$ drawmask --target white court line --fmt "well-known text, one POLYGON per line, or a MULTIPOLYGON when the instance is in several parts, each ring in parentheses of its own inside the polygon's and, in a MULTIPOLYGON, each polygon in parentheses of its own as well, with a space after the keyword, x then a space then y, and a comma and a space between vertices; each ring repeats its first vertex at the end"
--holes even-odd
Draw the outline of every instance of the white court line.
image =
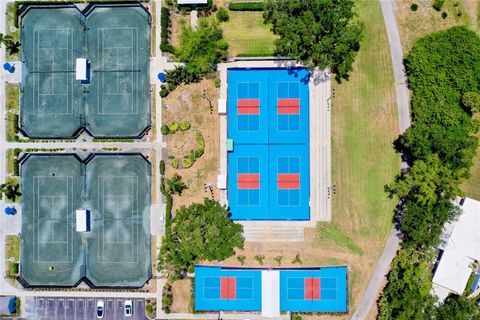
MULTIPOLYGON (((126 72, 115 72, 116 84, 116 90, 112 93, 105 92, 105 77, 103 72, 99 73, 101 81, 98 82, 102 83, 100 91, 103 95, 97 94, 97 114, 114 115, 123 115, 136 114, 138 113, 137 106, 138 97, 133 95, 137 90, 132 90, 135 83, 137 89, 139 86, 138 74, 135 72, 128 72, 128 76, 130 77, 131 88, 131 92, 120 92, 120 84, 119 86, 120 77, 125 75, 126 72), (101 97, 110 96, 131 96, 130 112, 105 112, 103 109, 103 100, 101 97)), ((105 62, 103 58, 105 55, 105 49, 115 49, 116 57, 116 67, 114 71, 120 71, 119 66, 119 49, 130 49, 131 51, 130 57, 131 61, 130 66, 138 66, 138 28, 134 27, 126 27, 124 28, 101 28, 97 29, 97 53, 100 54, 100 39, 102 39, 102 54, 97 56, 102 60, 101 67, 105 70, 105 62), (131 31, 130 38, 130 47, 118 46, 110 46, 112 47, 105 46, 105 30, 127 30, 131 31), (134 55, 136 55, 136 61, 134 61, 134 55), (137 46, 136 47, 134 42, 136 42, 137 46)))
POLYGON ((97 256, 100 262, 109 263, 138 263, 138 250, 134 250, 135 244, 138 244, 138 223, 136 223, 136 233, 134 230, 134 221, 138 222, 138 176, 97 176, 99 209, 102 215, 103 225, 102 234, 99 234, 98 239, 98 249, 97 256), (116 201, 116 209, 113 215, 112 219, 105 219, 105 199, 111 197, 120 199, 123 198, 130 198, 132 202, 136 202, 136 207, 134 208, 132 203, 130 204, 131 222, 131 240, 122 242, 118 241, 119 237, 118 226, 118 222, 125 222, 129 220, 129 218, 125 218, 119 219, 120 211, 118 207, 118 201, 116 201), (132 261, 105 261, 105 244, 119 244, 121 245, 130 244, 132 261), (130 195, 105 195, 105 182, 108 178, 119 179, 130 179, 130 195), (105 238, 106 221, 115 223, 116 235, 117 241, 107 242, 105 238))
POLYGON ((33 32, 33 37, 34 45, 33 56, 34 68, 38 71, 40 68, 40 51, 43 50, 43 51, 47 50, 51 51, 51 63, 52 67, 51 82, 51 93, 40 93, 40 80, 41 74, 33 74, 33 84, 32 88, 34 100, 36 104, 34 102, 33 111, 34 114, 44 114, 67 115, 73 114, 73 95, 69 95, 70 92, 71 80, 67 73, 66 92, 62 94, 58 93, 55 93, 55 56, 55 52, 62 50, 66 50, 67 58, 67 62, 71 60, 73 56, 73 41, 72 30, 69 28, 59 28, 55 29, 35 29, 33 32), (47 112, 44 110, 40 112, 41 103, 40 102, 41 97, 47 97, 50 96, 54 96, 58 97, 62 96, 66 96, 66 112, 47 112), (66 31, 66 43, 67 47, 62 47, 58 46, 54 48, 47 47, 43 48, 40 46, 42 33, 47 34, 50 32, 59 32, 64 36, 66 31), (69 42, 71 42, 71 48, 69 48, 69 42))
POLYGON ((73 233, 68 232, 70 227, 68 222, 71 210, 73 210, 73 205, 71 195, 73 198, 73 176, 63 176, 59 177, 47 176, 33 176, 33 193, 34 197, 33 202, 33 235, 34 251, 33 262, 46 262, 69 263, 73 263, 73 233), (67 205, 65 219, 40 219, 40 200, 47 198, 51 199, 51 204, 52 212, 55 212, 55 199, 60 197, 66 197, 67 201, 67 205), (51 260, 41 260, 40 249, 40 244, 66 244, 66 259, 53 261, 51 260), (67 195, 57 196, 59 195, 48 196, 44 195, 40 195, 41 186, 44 186, 40 182, 42 178, 52 180, 64 180, 66 177, 66 185, 67 195), (67 232, 66 234, 67 240, 65 241, 54 241, 55 231, 55 221, 66 221, 65 227, 67 232), (40 223, 51 223, 51 237, 52 241, 40 241, 40 223), (36 242, 35 239, 35 233, 36 235, 36 242))

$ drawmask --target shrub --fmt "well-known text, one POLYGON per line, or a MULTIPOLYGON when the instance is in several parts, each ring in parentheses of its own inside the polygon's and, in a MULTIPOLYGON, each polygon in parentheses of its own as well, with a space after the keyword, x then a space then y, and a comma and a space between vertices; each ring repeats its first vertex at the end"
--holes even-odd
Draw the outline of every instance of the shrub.
POLYGON ((237 3, 233 2, 235 3, 230 3, 228 9, 234 11, 263 11, 264 9, 264 3, 260 2, 239 2, 237 3))
POLYGON ((180 84, 184 84, 199 82, 201 79, 201 73, 196 69, 191 67, 187 68, 183 66, 179 66, 174 69, 170 71, 167 71, 166 75, 166 79, 169 87, 169 89, 171 85, 174 88, 180 84))
POLYGON ((242 266, 245 264, 246 257, 244 255, 240 255, 236 257, 238 261, 239 261, 242 266))
POLYGON ((200 131, 197 131, 195 135, 195 138, 199 148, 200 148, 204 149, 205 145, 205 142, 203 136, 200 131))
POLYGON ((194 161, 193 161, 189 158, 187 159, 183 159, 182 162, 182 167, 186 168, 190 168, 193 165, 194 161))
POLYGON ((165 98, 167 95, 168 97, 169 91, 165 88, 160 90, 160 94, 161 98, 165 98))
POLYGON ((159 168, 161 176, 162 175, 166 174, 165 173, 165 164, 164 160, 161 160, 160 163, 159 168))
POLYGON ((442 11, 442 15, 441 15, 443 19, 446 19, 448 16, 447 12, 444 11, 443 13, 442 11))
POLYGON ((166 314, 170 313, 170 308, 173 302, 173 292, 172 287, 170 283, 166 283, 163 288, 162 295, 162 309, 166 314))
MULTIPOLYGON (((167 44, 168 46, 168 31, 170 24, 170 11, 167 7, 162 7, 161 10, 161 44, 167 44)), ((160 50, 164 51, 163 49, 160 50)))
POLYGON ((177 159, 172 159, 171 161, 171 165, 174 169, 178 169, 179 167, 179 163, 177 159))
POLYGON ((177 49, 173 46, 167 43, 162 43, 160 46, 160 50, 163 52, 169 52, 167 53, 175 54, 176 50, 177 49))
POLYGON ((297 253, 295 257, 292 261, 291 263, 294 264, 301 264, 299 265, 303 264, 303 261, 302 261, 299 253, 297 253))
POLYGON ((230 17, 228 12, 224 7, 220 7, 217 12, 216 15, 218 21, 223 22, 224 22, 228 21, 230 17))
POLYGON ((415 11, 414 12, 418 10, 418 5, 416 3, 412 3, 410 7, 411 11, 415 11))
POLYGON ((171 134, 175 134, 178 130, 179 128, 179 124, 175 121, 171 123, 168 127, 169 127, 169 131, 171 134))
POLYGON ((264 263, 265 256, 263 255, 257 255, 253 258, 261 265, 265 264, 264 263))
POLYGON ((213 81, 214 81, 214 83, 215 87, 219 88, 221 85, 221 80, 218 76, 216 77, 215 77, 213 81))
POLYGON ((161 128, 161 132, 163 135, 167 135, 171 132, 170 131, 168 126, 164 124, 164 126, 163 124, 161 128))
POLYGON ((441 11, 442 7, 443 8, 445 1, 446 0, 434 0, 433 3, 433 8, 437 11, 441 11))
POLYGON ((197 148, 194 153, 195 158, 198 159, 204 154, 204 149, 197 148))
POLYGON ((189 121, 187 120, 183 120, 180 124, 180 129, 181 131, 185 131, 189 129, 190 129, 191 125, 189 121))

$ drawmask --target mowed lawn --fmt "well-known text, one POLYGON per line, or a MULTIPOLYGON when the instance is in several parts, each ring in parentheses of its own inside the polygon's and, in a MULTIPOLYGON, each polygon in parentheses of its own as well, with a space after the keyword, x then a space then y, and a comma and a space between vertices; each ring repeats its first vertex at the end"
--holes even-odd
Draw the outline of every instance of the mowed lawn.
POLYGON ((333 196, 332 211, 333 223, 319 225, 318 245, 322 247, 328 246, 339 251, 349 251, 353 258, 345 263, 351 265, 350 282, 350 310, 354 310, 372 273, 392 225, 391 221, 395 202, 388 199, 384 191, 384 185, 390 182, 399 171, 399 155, 394 152, 392 143, 398 136, 398 126, 395 88, 390 54, 384 22, 378 1, 360 0, 357 5, 361 20, 365 22, 365 35, 349 81, 341 84, 334 84, 335 96, 332 100, 332 156, 333 172, 332 179, 336 192, 333 196))
POLYGON ((223 35, 229 44, 229 56, 236 56, 240 55, 249 56, 264 56, 273 55, 275 46, 274 45, 275 36, 271 33, 269 24, 263 24, 263 12, 233 11, 229 11, 230 17, 229 21, 222 23, 223 35))

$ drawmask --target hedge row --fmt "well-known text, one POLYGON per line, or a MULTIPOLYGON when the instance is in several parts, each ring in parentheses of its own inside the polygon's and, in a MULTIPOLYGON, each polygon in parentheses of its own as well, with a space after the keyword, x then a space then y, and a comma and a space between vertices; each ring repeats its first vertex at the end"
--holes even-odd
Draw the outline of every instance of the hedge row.
POLYGON ((166 7, 162 7, 161 10, 161 46, 164 45, 169 45, 168 40, 168 32, 170 24, 170 10, 166 7))
POLYGON ((236 3, 234 2, 229 4, 228 8, 232 11, 263 11, 265 7, 263 2, 238 2, 236 3))

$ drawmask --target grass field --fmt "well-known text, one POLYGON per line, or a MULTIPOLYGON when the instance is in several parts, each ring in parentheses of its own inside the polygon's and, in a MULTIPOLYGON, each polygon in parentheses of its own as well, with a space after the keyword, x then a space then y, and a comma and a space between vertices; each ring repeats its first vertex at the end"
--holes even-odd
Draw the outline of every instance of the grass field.
POLYGON ((19 85, 13 84, 6 84, 5 87, 6 103, 5 101, 6 115, 6 137, 9 142, 15 141, 16 129, 17 125, 16 120, 17 116, 19 113, 19 93, 20 95, 19 85))
POLYGON ((230 20, 221 24, 224 34, 224 38, 229 42, 229 56, 236 56, 240 55, 249 56, 266 56, 273 55, 274 49, 274 44, 275 36, 271 33, 269 25, 263 23, 263 19, 262 12, 235 11, 229 11, 230 16, 230 20))
POLYGON ((18 268, 20 249, 20 237, 17 235, 7 235, 5 238, 5 254, 6 272, 9 277, 14 277, 16 273, 14 272, 18 272, 18 268), (15 268, 15 264, 17 264, 17 268, 15 268))

